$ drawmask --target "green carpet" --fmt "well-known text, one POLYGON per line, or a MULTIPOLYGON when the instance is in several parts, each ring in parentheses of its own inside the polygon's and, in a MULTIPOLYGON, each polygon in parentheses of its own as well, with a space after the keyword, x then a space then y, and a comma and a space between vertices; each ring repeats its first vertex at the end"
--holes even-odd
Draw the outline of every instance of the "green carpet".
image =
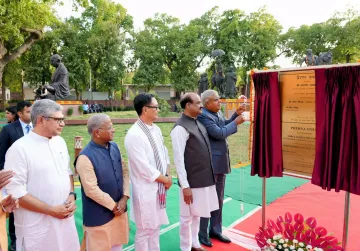
MULTIPOLYGON (((243 168, 232 169, 231 173, 227 175, 226 180, 225 195, 230 197, 236 200, 243 201, 250 204, 258 205, 262 205, 262 178, 255 176, 250 176, 251 169, 250 165, 243 168)), ((282 177, 274 177, 266 179, 266 200, 267 204, 268 204, 292 190, 310 181, 305 180, 288 176, 282 177)))
MULTIPOLYGON (((162 226, 162 233, 160 239, 161 250, 179 250, 180 241, 179 236, 179 228, 178 224, 179 220, 179 188, 175 183, 168 192, 167 201, 167 213, 169 220, 169 225, 162 226)), ((243 215, 240 211, 240 202, 227 197, 223 209, 223 226, 227 227, 240 218, 257 207, 258 206, 244 203, 244 210, 243 215)), ((76 225, 79 234, 79 238, 81 241, 83 237, 82 220, 82 210, 81 197, 79 196, 77 203, 77 210, 75 215, 76 225)), ((133 243, 134 245, 134 238, 136 230, 136 227, 134 223, 130 221, 130 235, 129 244, 124 246, 124 251, 130 250, 134 250, 133 243)), ((80 195, 80 188, 76 188, 76 192, 80 195)))

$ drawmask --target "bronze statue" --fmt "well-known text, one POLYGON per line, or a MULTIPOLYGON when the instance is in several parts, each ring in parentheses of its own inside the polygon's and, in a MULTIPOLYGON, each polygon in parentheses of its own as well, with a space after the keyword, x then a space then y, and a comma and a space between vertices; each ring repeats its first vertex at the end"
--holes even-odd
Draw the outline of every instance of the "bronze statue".
POLYGON ((229 69, 229 73, 228 71, 225 75, 225 98, 236 98, 237 96, 237 91, 236 87, 237 77, 235 72, 234 71, 234 67, 230 66, 229 69))
POLYGON ((224 97, 224 92, 225 90, 224 85, 225 81, 225 77, 223 73, 223 68, 221 60, 221 57, 226 54, 225 53, 223 50, 219 49, 215 49, 211 54, 212 57, 215 58, 215 67, 213 75, 211 79, 212 84, 216 87, 220 96, 220 97, 224 97))
POLYGON ((207 73, 203 73, 202 72, 201 77, 198 83, 199 83, 199 89, 198 87, 199 95, 203 92, 208 89, 208 84, 209 86, 208 80, 207 73))
POLYGON ((51 99, 55 101, 58 100, 63 100, 70 96, 69 81, 68 76, 68 72, 66 68, 62 62, 61 64, 61 57, 57 54, 53 54, 50 59, 50 62, 52 66, 56 67, 56 70, 53 75, 51 79, 51 84, 49 85, 50 84, 45 85, 45 87, 49 93, 47 96, 48 99, 51 99))
POLYGON ((314 55, 313 54, 311 49, 307 49, 306 51, 306 55, 302 60, 300 63, 300 67, 304 61, 305 62, 307 66, 313 66, 318 65, 318 56, 314 55))
POLYGON ((319 66, 320 65, 327 65, 332 64, 332 52, 329 51, 329 52, 320 53, 318 59, 319 66))

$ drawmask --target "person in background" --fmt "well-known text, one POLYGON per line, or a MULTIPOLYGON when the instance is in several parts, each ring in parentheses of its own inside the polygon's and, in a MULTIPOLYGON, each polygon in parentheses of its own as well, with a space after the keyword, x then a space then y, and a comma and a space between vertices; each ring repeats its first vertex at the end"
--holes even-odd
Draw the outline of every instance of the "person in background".
POLYGON ((9 124, 14 122, 18 119, 16 106, 10 106, 6 108, 5 109, 5 116, 7 120, 7 124, 8 122, 9 124))
MULTIPOLYGON (((0 170, 4 169, 5 160, 5 156, 8 150, 13 144, 15 142, 22 137, 30 132, 33 127, 31 122, 31 118, 30 113, 32 104, 28 101, 20 101, 16 107, 18 120, 8 125, 3 127, 0 133, 0 170)), ((10 244, 9 251, 16 251, 16 238, 14 221, 14 217, 13 213, 9 213, 9 228, 10 244)))
POLYGON ((81 151, 79 156, 76 161, 76 170, 79 175, 81 183, 83 210, 83 225, 84 223, 86 251, 122 251, 122 245, 128 243, 129 235, 129 228, 127 212, 127 201, 130 196, 130 189, 128 169, 123 165, 120 151, 116 143, 113 142, 115 130, 109 116, 105 114, 97 114, 90 117, 87 124, 88 132, 91 136, 91 140, 85 148, 81 151))
POLYGON ((89 112, 89 105, 85 102, 83 105, 83 114, 88 114, 89 112))
POLYGON ((61 106, 54 101, 47 99, 43 99, 34 103, 31 112, 31 118, 34 129, 14 143, 7 152, 4 169, 14 171, 14 176, 6 187, 6 193, 19 200, 19 209, 15 211, 16 241, 16 250, 21 251, 79 251, 80 245, 73 215, 76 209, 73 176, 70 166, 70 158, 65 140, 60 135, 65 125, 61 106))

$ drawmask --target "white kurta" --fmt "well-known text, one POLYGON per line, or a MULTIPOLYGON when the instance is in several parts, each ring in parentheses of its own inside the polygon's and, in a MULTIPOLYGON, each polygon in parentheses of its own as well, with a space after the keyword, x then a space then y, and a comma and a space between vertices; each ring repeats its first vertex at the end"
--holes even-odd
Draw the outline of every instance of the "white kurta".
POLYGON ((171 132, 172 143, 174 155, 174 160, 178 176, 179 181, 181 186, 179 200, 180 198, 180 216, 198 216, 208 218, 210 217, 210 212, 214 211, 219 209, 218 200, 216 189, 215 185, 210 186, 201 188, 193 188, 191 189, 193 196, 193 204, 188 205, 184 202, 182 189, 190 187, 187 178, 187 173, 185 167, 184 158, 184 154, 186 146, 186 143, 189 138, 189 133, 184 127, 177 125, 171 132))
MULTIPOLYGON (((160 225, 169 223, 165 208, 161 210, 158 199, 158 182, 155 181, 161 173, 157 169, 154 154, 150 143, 146 135, 139 126, 135 123, 129 130, 125 138, 125 147, 127 151, 131 184, 131 195, 130 199, 131 203, 130 215, 130 219, 134 221, 138 228, 147 229, 157 229, 160 225)), ((150 126, 147 125, 156 143, 163 168, 162 174, 165 175, 169 160, 167 148, 165 147, 161 131, 159 127, 154 124, 150 126)))
MULTIPOLYGON (((12 194, 15 198, 20 198, 29 193, 34 197, 52 206, 60 205, 64 203, 68 197, 71 189, 69 175, 72 175, 69 164, 70 159, 65 141, 59 135, 50 139, 41 136, 31 131, 29 134, 19 139, 11 146, 7 152, 5 162, 5 170, 14 170, 15 174, 10 183, 6 188, 8 194, 12 194)), ((22 250, 23 245, 27 251, 35 250, 40 251, 77 251, 80 249, 78 236, 73 216, 66 219, 58 219, 51 216, 30 211, 20 207, 14 214, 17 240, 17 250, 22 250)))

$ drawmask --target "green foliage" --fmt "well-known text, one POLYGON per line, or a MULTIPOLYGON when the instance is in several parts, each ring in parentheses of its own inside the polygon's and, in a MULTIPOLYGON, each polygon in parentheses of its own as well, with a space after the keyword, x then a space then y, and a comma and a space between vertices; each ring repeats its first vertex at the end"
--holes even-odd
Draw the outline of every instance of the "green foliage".
POLYGON ((79 105, 78 108, 79 113, 82 114, 84 111, 83 106, 81 105, 79 105))
POLYGON ((162 115, 167 114, 170 112, 171 107, 167 101, 159 96, 156 92, 152 91, 148 92, 152 94, 153 94, 158 103, 159 109, 160 110, 159 113, 160 114, 162 115))
POLYGON ((72 107, 70 107, 68 108, 66 114, 67 112, 67 116, 71 116, 72 115, 74 111, 72 107))
POLYGON ((304 25, 298 28, 291 28, 284 34, 280 36, 281 43, 280 48, 286 57, 292 58, 294 63, 299 63, 303 59, 306 49, 312 49, 314 55, 318 55, 322 52, 333 51, 333 63, 357 62, 355 61, 360 55, 360 18, 359 13, 350 8, 348 10, 342 13, 336 12, 331 18, 324 22, 314 24, 310 26, 304 25))
POLYGON ((22 68, 24 69, 24 81, 28 83, 33 87, 37 87, 39 84, 43 85, 47 83, 51 82, 51 77, 54 70, 50 65, 50 59, 51 55, 56 53, 61 41, 59 39, 56 33, 52 31, 44 32, 43 38, 33 45, 28 52, 27 52, 22 56, 21 61, 22 68))

